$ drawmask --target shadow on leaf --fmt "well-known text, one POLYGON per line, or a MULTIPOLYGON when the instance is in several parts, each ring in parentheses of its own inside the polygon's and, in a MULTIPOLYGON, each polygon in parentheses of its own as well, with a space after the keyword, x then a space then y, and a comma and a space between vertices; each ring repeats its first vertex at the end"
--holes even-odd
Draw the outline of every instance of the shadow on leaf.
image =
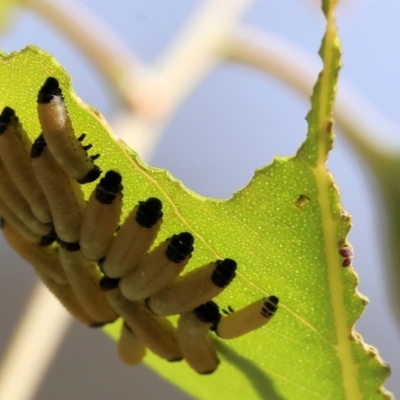
POLYGON ((219 354, 224 360, 237 368, 241 373, 245 375, 255 391, 258 393, 260 399, 277 400, 285 400, 276 390, 274 387, 273 380, 259 367, 252 361, 238 354, 231 348, 219 340, 215 340, 215 344, 219 354))

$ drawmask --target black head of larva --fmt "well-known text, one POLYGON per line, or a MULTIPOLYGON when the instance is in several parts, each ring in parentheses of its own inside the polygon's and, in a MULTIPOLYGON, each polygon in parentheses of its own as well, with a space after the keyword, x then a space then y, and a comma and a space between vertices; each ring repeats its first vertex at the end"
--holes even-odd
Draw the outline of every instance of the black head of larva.
POLYGON ((60 247, 67 251, 71 252, 75 252, 80 250, 80 246, 79 242, 66 242, 62 240, 59 238, 56 239, 60 247))
POLYGON ((261 313, 264 317, 268 318, 273 316, 276 311, 278 307, 279 299, 275 296, 270 296, 264 303, 263 307, 262 308, 261 313))
POLYGON ((94 182, 101 174, 102 170, 97 166, 95 164, 91 170, 90 170, 88 174, 81 179, 77 180, 78 183, 83 184, 94 182))
POLYGON ((4 226, 5 221, 3 217, 1 215, 0 218, 0 228, 1 230, 4 226))
POLYGON ((184 232, 177 235, 173 235, 169 244, 166 250, 166 255, 169 260, 175 263, 179 263, 181 262, 192 253, 193 249, 194 238, 189 232, 184 232))
POLYGON ((105 273, 103 267, 104 262, 106 258, 105 256, 103 257, 98 260, 97 259, 97 264, 100 270, 104 275, 105 273))
POLYGON ((121 181, 122 183, 122 177, 117 171, 110 170, 106 174, 100 181, 96 188, 95 192, 95 196, 98 201, 103 204, 111 204, 115 198, 118 193, 121 192, 122 188, 121 181))
POLYGON ((145 201, 140 201, 136 215, 136 222, 143 227, 147 228, 151 228, 155 224, 161 219, 163 215, 162 211, 162 203, 159 199, 155 198, 150 198, 145 201))
POLYGON ((133 333, 133 332, 131 328, 127 323, 124 319, 123 324, 124 330, 125 328, 128 332, 133 333))
POLYGON ((279 298, 273 295, 271 297, 270 295, 268 299, 269 301, 270 302, 276 306, 279 304, 279 298))
POLYGON ((101 328, 108 324, 109 323, 111 322, 94 322, 89 325, 90 328, 101 328))
POLYGON ((104 277, 101 278, 100 283, 100 288, 104 291, 108 291, 117 288, 119 284, 120 278, 112 278, 104 276, 104 277))
POLYGON ((52 101, 54 97, 62 97, 62 92, 57 79, 53 77, 48 77, 45 82, 39 91, 38 94, 37 102, 40 104, 47 104, 51 102, 52 101))
POLYGON ((217 264, 212 274, 211 279, 214 284, 218 287, 223 288, 230 284, 233 279, 236 275, 235 270, 236 272, 237 266, 235 261, 227 258, 227 259, 217 261, 217 264))
POLYGON ((0 115, 0 134, 4 133, 4 132, 8 126, 11 122, 13 120, 17 119, 15 112, 13 109, 7 106, 6 106, 0 115))
POLYGON ((41 156, 47 145, 45 140, 43 134, 40 134, 34 141, 31 149, 30 158, 36 158, 41 156))
POLYGON ((52 227, 51 231, 46 235, 42 237, 40 242, 39 245, 39 246, 43 247, 48 246, 57 240, 57 235, 55 231, 54 227, 52 227))
POLYGON ((193 310, 194 313, 199 320, 205 323, 209 323, 213 324, 213 327, 217 325, 221 319, 221 314, 220 314, 218 305, 214 302, 210 301, 197 307, 193 310))

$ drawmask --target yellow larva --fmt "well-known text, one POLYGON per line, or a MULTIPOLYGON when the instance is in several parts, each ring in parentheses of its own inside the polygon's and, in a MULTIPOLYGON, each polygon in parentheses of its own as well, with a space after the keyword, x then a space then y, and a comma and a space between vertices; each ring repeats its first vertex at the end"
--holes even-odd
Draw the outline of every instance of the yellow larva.
POLYGON ((163 317, 158 317, 151 313, 142 302, 130 301, 124 297, 118 287, 118 279, 104 277, 101 281, 100 285, 106 292, 109 302, 119 315, 124 319, 126 323, 135 334, 139 340, 143 342, 148 349, 160 357, 169 361, 178 361, 182 359, 182 353, 177 340, 176 334, 176 330, 173 326, 170 321, 163 317))
POLYGON ((39 91, 38 96, 38 114, 43 133, 50 150, 52 154, 64 171, 70 176, 74 178, 81 184, 91 182, 97 179, 102 171, 93 163, 93 159, 97 156, 89 157, 86 151, 76 137, 67 110, 59 83, 55 77, 49 77, 39 91))
POLYGON ((30 229, 26 225, 8 206, 0 196, 0 214, 14 229, 18 231, 21 236, 27 241, 38 244, 42 241, 42 236, 34 232, 30 229))
POLYGON ((61 264, 58 253, 58 249, 54 247, 42 247, 25 239, 22 234, 9 223, 7 219, 3 219, 2 230, 6 240, 13 249, 24 259, 35 268, 36 271, 39 272, 58 284, 68 284, 68 280, 61 264))
POLYGON ((148 251, 155 239, 159 231, 162 220, 162 204, 160 200, 156 198, 150 198, 145 201, 140 201, 128 216, 117 233, 107 253, 105 260, 101 263, 102 269, 107 276, 114 278, 119 278, 129 271, 135 269, 148 251))
POLYGON ((55 161, 50 152, 42 135, 40 135, 35 141, 32 147, 31 156, 31 161, 35 174, 46 197, 49 204, 53 220, 54 227, 58 237, 63 241, 67 243, 77 243, 79 240, 81 224, 83 219, 83 211, 86 204, 79 184, 68 176, 55 161))
POLYGON ((9 107, 5 107, 0 116, 0 156, 11 177, 18 189, 30 205, 32 212, 40 222, 46 224, 51 222, 52 218, 46 198, 33 172, 29 157, 29 152, 31 144, 16 115, 13 109, 9 107))
POLYGON ((183 313, 180 317, 178 321, 177 335, 179 344, 186 362, 199 374, 211 374, 216 370, 219 364, 219 360, 211 337, 209 331, 220 321, 221 317, 218 307, 214 302, 210 301, 196 308, 192 312, 183 313))
POLYGON ((233 339, 246 334, 263 326, 273 317, 278 308, 279 299, 275 296, 271 296, 266 299, 262 299, 250 304, 245 307, 222 318, 215 330, 216 334, 223 339, 233 339))
POLYGON ((118 342, 117 347, 118 354, 120 358, 125 364, 133 366, 140 364, 144 357, 146 352, 146 348, 142 341, 138 338, 125 321, 122 325, 120 335, 118 342))
POLYGON ((94 320, 83 308, 76 296, 72 288, 69 284, 61 284, 54 281, 47 276, 42 274, 38 271, 36 271, 39 277, 47 288, 48 288, 68 312, 76 319, 83 324, 92 327, 98 327, 104 325, 94 320))
POLYGON ((80 232, 80 245, 82 253, 90 260, 99 260, 105 257, 112 241, 116 230, 118 226, 122 207, 122 187, 121 183, 122 179, 121 175, 117 172, 111 170, 101 179, 90 197, 86 207, 80 232))
POLYGON ((72 245, 61 242, 59 251, 61 262, 71 287, 85 312, 95 321, 99 324, 104 324, 115 321, 118 316, 109 304, 104 292, 100 288, 99 283, 102 275, 95 263, 90 261, 84 257, 79 249, 79 245, 72 245))
POLYGON ((23 258, 32 265, 36 273, 41 280, 72 316, 82 323, 89 326, 96 326, 97 324, 83 309, 80 304, 70 286, 68 280, 59 260, 58 253, 56 249, 52 247, 48 247, 44 248, 25 240, 8 222, 3 220, 2 223, 2 229, 5 239, 14 250, 23 258))
POLYGON ((20 218, 30 230, 40 235, 46 235, 50 233, 52 229, 52 224, 44 224, 40 222, 33 213, 28 202, 23 196, 11 178, 0 157, 0 196, 4 202, 8 205, 12 212, 20 218))
POLYGON ((236 261, 229 259, 217 261, 196 269, 183 276, 179 277, 169 286, 160 292, 146 299, 146 304, 151 311, 157 315, 167 316, 187 312, 212 299, 224 290, 231 282, 235 276, 236 266, 236 261))
POLYGON ((120 281, 119 286, 124 296, 131 300, 143 300, 157 293, 169 284, 179 275, 190 259, 193 249, 194 238, 189 232, 183 232, 165 241, 148 254, 142 261, 137 268, 123 275, 120 281))

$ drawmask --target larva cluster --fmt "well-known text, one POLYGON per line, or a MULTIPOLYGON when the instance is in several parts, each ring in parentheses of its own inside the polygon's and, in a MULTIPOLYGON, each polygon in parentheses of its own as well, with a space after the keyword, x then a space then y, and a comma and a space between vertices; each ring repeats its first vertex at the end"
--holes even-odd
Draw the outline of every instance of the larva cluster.
POLYGON ((188 231, 175 234, 150 251, 159 232, 163 216, 161 200, 154 198, 140 201, 123 222, 120 221, 122 208, 122 176, 116 171, 108 171, 99 181, 87 202, 84 198, 80 185, 100 178, 101 170, 93 162, 99 155, 89 156, 87 152, 92 145, 81 145, 85 135, 76 138, 58 81, 50 76, 38 93, 38 115, 42 132, 32 144, 13 109, 5 107, 0 116, 0 209, 3 234, 10 245, 31 264, 46 286, 75 318, 88 326, 97 327, 112 322, 121 317, 123 321, 118 347, 119 356, 126 364, 135 365, 141 362, 147 349, 169 361, 185 360, 198 374, 214 373, 219 363, 210 332, 214 331, 221 339, 232 339, 264 326, 272 317, 278 308, 278 298, 274 296, 257 301, 236 312, 230 307, 223 318, 213 299, 230 285, 236 274, 237 263, 229 258, 210 262, 188 273, 181 274, 194 252, 194 238, 188 231), (179 314, 177 327, 166 317, 179 314))

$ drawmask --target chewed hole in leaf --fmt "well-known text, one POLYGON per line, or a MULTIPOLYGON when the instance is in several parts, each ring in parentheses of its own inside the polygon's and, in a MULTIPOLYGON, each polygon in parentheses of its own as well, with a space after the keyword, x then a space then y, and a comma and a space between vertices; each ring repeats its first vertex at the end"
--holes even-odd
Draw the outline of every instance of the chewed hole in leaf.
POLYGON ((296 98, 281 84, 258 72, 239 65, 227 64, 219 67, 205 79, 201 86, 194 90, 167 126, 162 138, 156 149, 154 157, 155 165, 168 170, 188 187, 201 195, 219 198, 230 198, 233 192, 247 185, 254 174, 254 170, 271 162, 276 155, 293 155, 302 141, 307 128, 304 118, 310 105, 296 98), (221 118, 221 115, 229 115, 229 119, 221 118), (290 117, 286 112, 290 108, 290 117))

